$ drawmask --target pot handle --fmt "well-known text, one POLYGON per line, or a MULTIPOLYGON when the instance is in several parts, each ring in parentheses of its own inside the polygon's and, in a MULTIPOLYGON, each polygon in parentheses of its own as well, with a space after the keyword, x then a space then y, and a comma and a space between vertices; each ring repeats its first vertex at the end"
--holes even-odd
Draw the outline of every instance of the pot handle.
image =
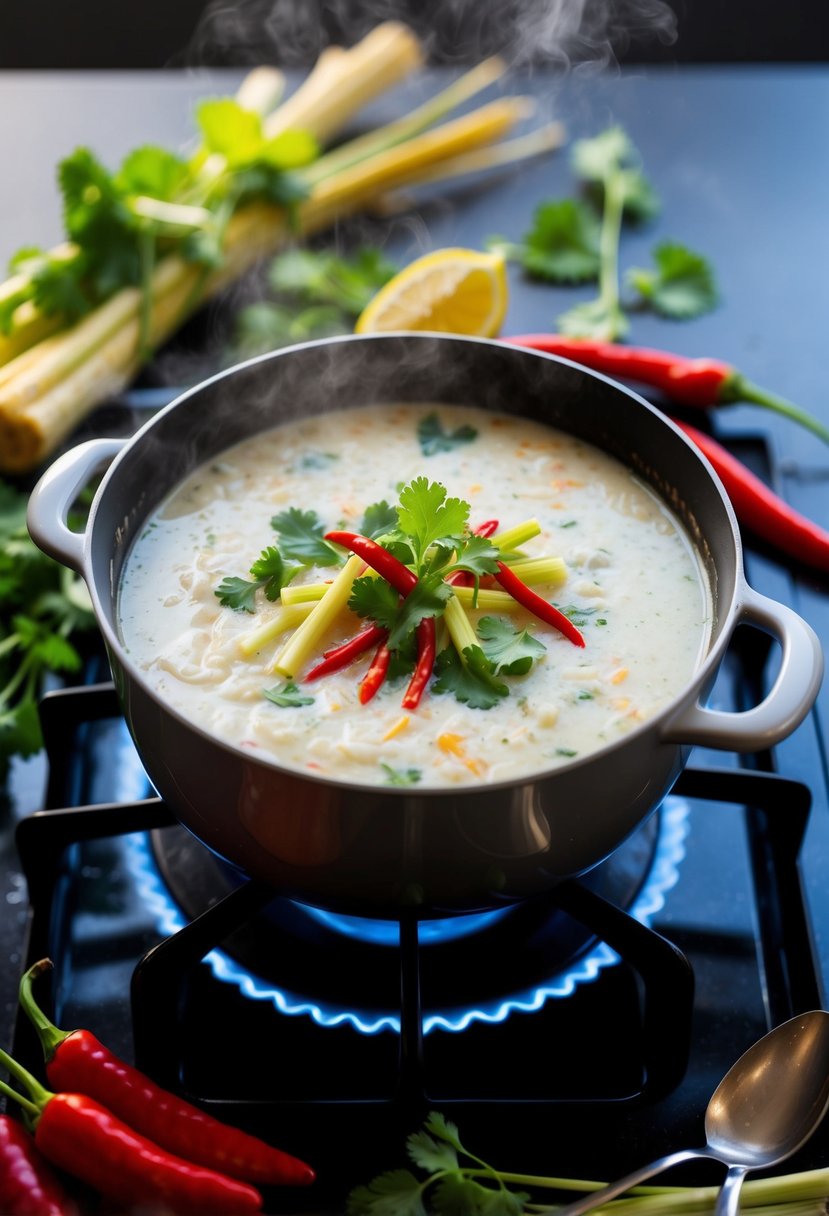
POLYGON ((54 462, 38 481, 29 499, 27 511, 27 526, 34 541, 44 552, 80 574, 84 573, 85 532, 74 532, 67 526, 67 516, 77 494, 87 483, 94 472, 104 464, 111 462, 128 441, 124 438, 102 438, 88 441, 71 449, 54 462))
POLYGON ((804 620, 788 607, 760 594, 744 583, 741 611, 736 623, 744 619, 779 640, 783 650, 781 666, 774 685, 761 703, 747 711, 726 712, 709 709, 697 703, 681 710, 672 718, 663 738, 672 742, 701 745, 743 752, 761 750, 781 741, 799 725, 812 707, 821 683, 824 661, 821 645, 816 634, 804 620))

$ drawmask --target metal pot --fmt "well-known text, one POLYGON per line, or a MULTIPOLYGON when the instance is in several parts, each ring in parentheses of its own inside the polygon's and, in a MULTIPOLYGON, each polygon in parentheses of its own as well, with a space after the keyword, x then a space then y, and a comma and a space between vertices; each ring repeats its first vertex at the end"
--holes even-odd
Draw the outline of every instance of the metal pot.
POLYGON ((383 335, 312 342, 245 363, 186 392, 127 441, 103 439, 84 444, 62 456, 42 478, 30 499, 29 528, 38 545, 86 578, 124 713, 148 775, 182 823, 221 857, 294 898, 347 913, 393 915, 416 904, 423 916, 472 911, 523 899, 602 862, 659 804, 676 779, 693 744, 745 752, 767 748, 793 731, 814 703, 822 675, 823 655, 814 631, 791 610, 754 592, 744 581, 737 519, 714 472, 681 432, 645 401, 616 383, 563 360, 495 342, 436 335, 383 335), (120 574, 130 544, 156 506, 192 469, 228 447, 283 420, 358 405, 395 401, 471 404, 541 420, 585 439, 621 460, 662 495, 687 528, 710 580, 715 610, 709 651, 687 686, 662 711, 618 741, 580 759, 521 781, 456 789, 364 786, 297 773, 218 740, 161 701, 121 644, 116 607, 120 574), (745 712, 720 712, 704 704, 735 627, 745 620, 780 640, 783 656, 775 683, 761 704, 745 712), (77 491, 103 463, 110 460, 83 534, 71 533, 64 520, 77 491))

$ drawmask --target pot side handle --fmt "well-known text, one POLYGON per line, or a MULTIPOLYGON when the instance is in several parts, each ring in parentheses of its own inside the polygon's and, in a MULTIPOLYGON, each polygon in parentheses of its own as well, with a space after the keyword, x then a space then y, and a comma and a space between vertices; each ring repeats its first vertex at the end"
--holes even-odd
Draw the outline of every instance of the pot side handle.
POLYGON ((791 609, 758 593, 744 583, 742 609, 738 619, 751 623, 777 639, 782 645, 782 661, 775 683, 761 703, 749 710, 740 712, 717 711, 695 704, 680 710, 670 722, 663 736, 667 741, 700 745, 743 752, 762 750, 784 739, 803 721, 815 701, 822 680, 824 661, 820 640, 810 626, 791 609))
POLYGON ((50 466, 37 483, 29 499, 27 511, 27 525, 34 542, 46 553, 79 574, 84 575, 84 554, 86 533, 71 531, 67 524, 68 513, 78 493, 101 466, 110 463, 128 441, 123 438, 102 438, 88 441, 73 448, 60 457, 50 466))

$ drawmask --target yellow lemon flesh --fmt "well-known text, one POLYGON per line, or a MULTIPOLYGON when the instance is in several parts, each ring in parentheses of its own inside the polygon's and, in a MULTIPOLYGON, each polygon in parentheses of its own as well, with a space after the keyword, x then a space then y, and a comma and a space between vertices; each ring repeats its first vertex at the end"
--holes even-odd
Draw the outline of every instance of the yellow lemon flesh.
POLYGON ((388 282, 369 303, 356 322, 355 331, 362 334, 407 330, 421 330, 491 337, 498 334, 507 309, 508 292, 505 264, 502 255, 461 248, 448 248, 432 252, 414 261, 388 282))

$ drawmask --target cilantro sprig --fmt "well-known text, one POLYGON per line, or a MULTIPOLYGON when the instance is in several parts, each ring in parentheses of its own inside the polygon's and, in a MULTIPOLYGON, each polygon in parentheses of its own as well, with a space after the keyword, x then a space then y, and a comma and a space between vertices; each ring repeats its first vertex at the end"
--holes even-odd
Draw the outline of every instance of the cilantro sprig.
POLYGON ((623 224, 650 222, 660 210, 655 190, 642 171, 639 154, 625 131, 614 125, 592 138, 579 140, 573 145, 572 168, 585 190, 584 198, 543 201, 535 210, 532 225, 519 243, 497 236, 487 241, 490 248, 499 248, 505 256, 520 263, 528 276, 556 284, 599 283, 598 296, 573 306, 557 318, 557 328, 569 336, 613 341, 625 336, 629 327, 628 313, 632 308, 649 309, 672 319, 690 319, 716 307, 718 297, 713 269, 703 256, 674 241, 663 241, 653 250, 654 268, 630 268, 624 279, 634 298, 623 300, 618 269, 623 224))
POLYGON ((44 676, 76 673, 83 662, 77 644, 95 625, 87 592, 80 579, 38 550, 29 537, 25 525, 26 496, 0 481, 0 783, 13 756, 29 757, 43 746, 37 702, 44 676))
POLYGON ((301 565, 286 563, 278 548, 271 546, 263 550, 250 567, 251 580, 235 577, 225 577, 214 592, 222 606, 249 613, 254 613, 256 592, 261 589, 270 602, 279 599, 283 587, 288 584, 300 569, 301 565))

